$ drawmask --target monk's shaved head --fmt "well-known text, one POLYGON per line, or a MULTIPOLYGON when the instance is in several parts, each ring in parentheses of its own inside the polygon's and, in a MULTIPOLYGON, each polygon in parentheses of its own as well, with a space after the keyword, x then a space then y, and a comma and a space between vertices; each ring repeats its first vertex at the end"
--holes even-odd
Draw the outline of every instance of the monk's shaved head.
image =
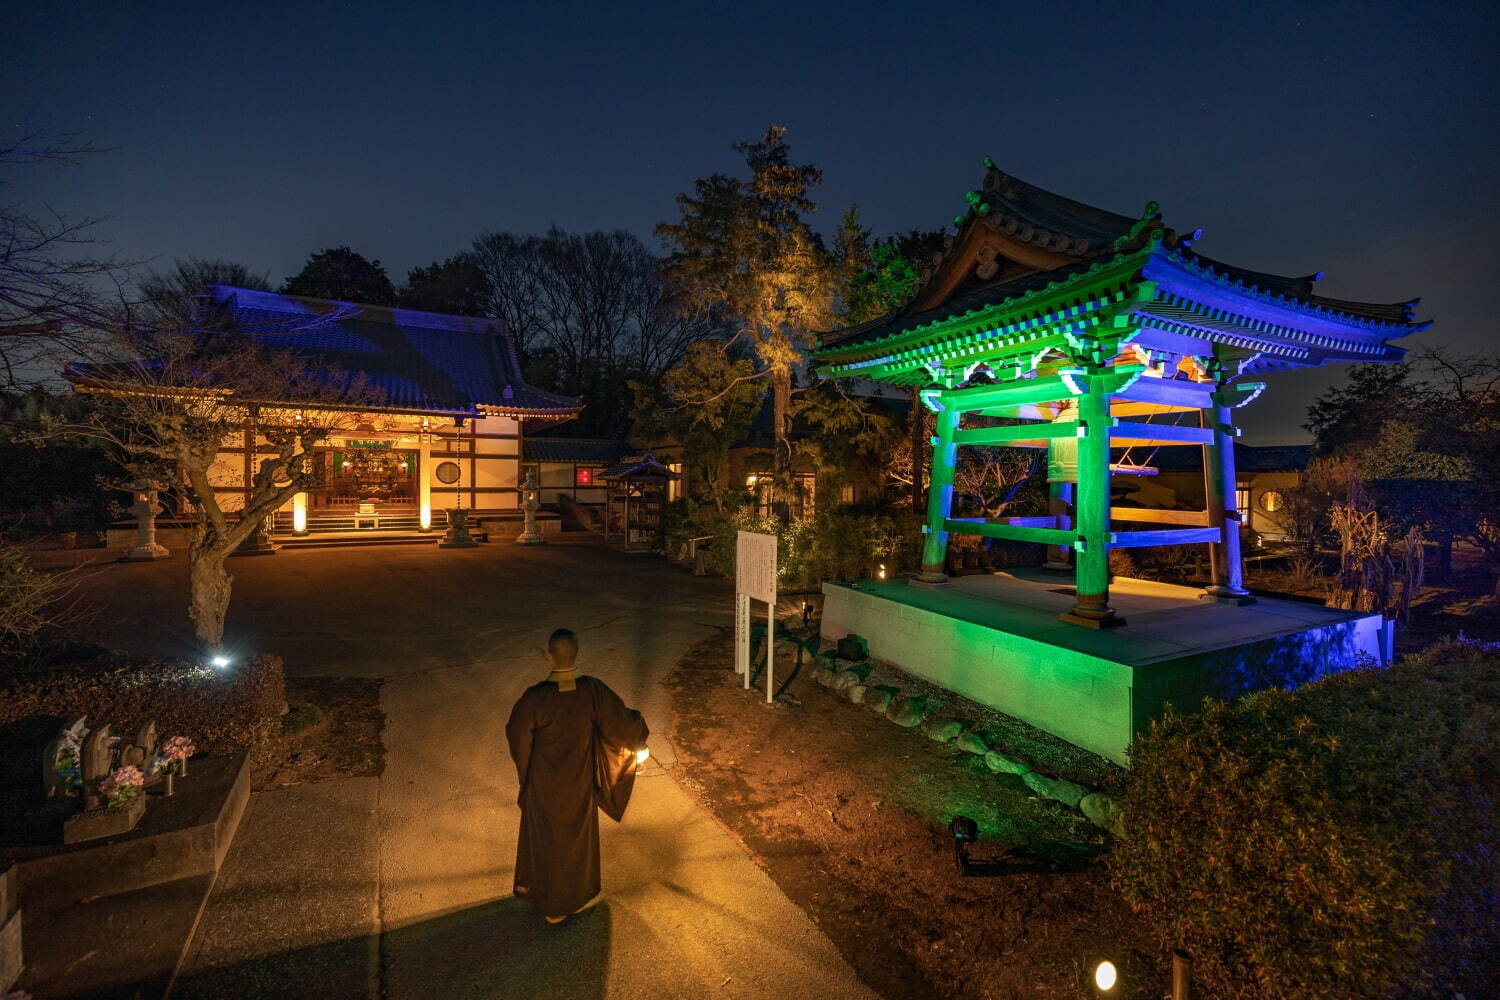
POLYGON ((577 637, 570 629, 560 628, 553 632, 548 641, 547 651, 551 656, 557 667, 564 669, 572 666, 576 660, 579 647, 577 637))

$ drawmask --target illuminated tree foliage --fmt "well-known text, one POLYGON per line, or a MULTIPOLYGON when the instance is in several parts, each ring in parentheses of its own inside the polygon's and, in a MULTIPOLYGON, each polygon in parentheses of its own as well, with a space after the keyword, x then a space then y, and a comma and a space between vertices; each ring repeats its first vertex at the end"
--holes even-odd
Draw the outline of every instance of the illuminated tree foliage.
POLYGON ((806 220, 818 208, 808 193, 821 182, 821 170, 813 165, 792 163, 783 127, 771 125, 758 142, 735 144, 750 171, 748 179, 718 173, 695 182, 692 192, 679 195, 680 221, 660 224, 656 230, 670 251, 664 266, 673 285, 681 290, 684 302, 704 311, 719 310, 737 324, 736 334, 750 341, 762 373, 771 382, 773 406, 773 501, 784 512, 792 494, 792 432, 794 377, 816 330, 825 329, 832 321, 837 268, 806 220))
POLYGON ((677 363, 662 378, 659 392, 652 384, 637 381, 631 384, 635 395, 635 432, 648 438, 673 440, 683 447, 689 491, 723 509, 727 490, 726 475, 730 448, 745 436, 760 405, 762 390, 751 360, 731 358, 723 342, 707 340, 694 343, 677 363))

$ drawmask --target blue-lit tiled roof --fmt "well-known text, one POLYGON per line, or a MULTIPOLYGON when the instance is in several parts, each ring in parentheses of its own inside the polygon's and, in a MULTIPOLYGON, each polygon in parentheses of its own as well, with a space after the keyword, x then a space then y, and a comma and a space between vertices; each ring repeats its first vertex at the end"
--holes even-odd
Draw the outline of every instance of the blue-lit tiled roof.
POLYGON ((411 412, 469 414, 499 410, 522 416, 565 418, 581 409, 578 399, 546 392, 525 383, 510 337, 497 320, 454 316, 394 308, 336 302, 216 285, 212 297, 225 306, 236 323, 270 346, 294 351, 310 364, 359 375, 383 407, 411 412))

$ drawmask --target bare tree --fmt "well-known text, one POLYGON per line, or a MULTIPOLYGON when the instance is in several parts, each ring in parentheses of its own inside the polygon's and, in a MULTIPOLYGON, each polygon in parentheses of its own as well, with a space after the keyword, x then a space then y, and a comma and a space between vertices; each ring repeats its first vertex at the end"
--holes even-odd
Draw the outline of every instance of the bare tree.
POLYGON ((623 231, 570 234, 554 228, 542 236, 487 232, 475 241, 473 250, 488 289, 487 311, 507 324, 523 357, 531 363, 529 374, 546 388, 582 396, 591 404, 585 418, 600 429, 621 427, 632 402, 624 390, 630 379, 653 383, 682 358, 690 344, 713 334, 713 324, 701 314, 682 310, 660 272, 660 263, 639 238, 623 231))
MULTIPOLYGON (((102 290, 119 289, 127 264, 109 255, 96 255, 94 229, 99 219, 72 219, 49 209, 38 212, 12 202, 0 203, 0 388, 11 389, 33 386, 53 375, 58 357, 75 354, 80 344, 91 339, 94 329, 106 313, 100 298, 102 290)), ((66 165, 101 150, 67 137, 32 130, 0 145, 0 167, 9 171, 28 167, 66 165)))
POLYGON ((267 330, 245 329, 221 314, 207 323, 178 326, 141 326, 122 315, 103 331, 111 336, 112 356, 131 359, 72 365, 67 373, 78 390, 89 394, 98 403, 86 419, 49 425, 42 433, 71 435, 99 442, 132 480, 147 479, 175 492, 197 522, 188 555, 190 583, 189 611, 199 641, 211 651, 221 644, 232 582, 224 560, 293 495, 319 486, 322 466, 311 460, 314 448, 336 431, 357 427, 362 409, 380 403, 361 378, 310 364, 293 350, 272 349, 263 342, 261 334, 308 330, 346 317, 336 312, 267 330), (249 440, 260 459, 238 509, 225 505, 210 473, 221 447, 249 440))

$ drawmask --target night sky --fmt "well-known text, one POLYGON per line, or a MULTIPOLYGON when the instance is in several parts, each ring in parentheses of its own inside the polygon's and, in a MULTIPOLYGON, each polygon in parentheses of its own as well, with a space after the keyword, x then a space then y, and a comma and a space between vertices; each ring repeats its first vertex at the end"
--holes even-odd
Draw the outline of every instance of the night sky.
MULTIPOLYGON (((1414 341, 1494 352, 1500 171, 1496 5, 1305 5, 916 3, 840 7, 720 4, 54 4, 17 0, 0 8, 6 129, 29 122, 82 131, 94 144, 116 148, 77 167, 13 172, 5 196, 75 214, 108 216, 101 231, 124 257, 225 256, 282 280, 314 250, 342 243, 383 262, 398 282, 409 268, 457 252, 484 229, 625 228, 647 237, 696 177, 740 166, 729 144, 754 137, 772 120, 787 125, 794 155, 824 168, 819 226, 828 231, 850 201, 878 233, 948 224, 982 176, 981 157, 1030 182, 1129 215, 1157 199, 1170 226, 1205 229, 1202 252, 1250 268, 1297 274, 1326 270, 1322 294, 1387 302, 1422 295, 1421 314, 1439 325, 1414 341)), ((1251 441, 1296 440, 1307 401, 1337 370, 1278 377, 1270 395, 1244 414, 1251 441)))

